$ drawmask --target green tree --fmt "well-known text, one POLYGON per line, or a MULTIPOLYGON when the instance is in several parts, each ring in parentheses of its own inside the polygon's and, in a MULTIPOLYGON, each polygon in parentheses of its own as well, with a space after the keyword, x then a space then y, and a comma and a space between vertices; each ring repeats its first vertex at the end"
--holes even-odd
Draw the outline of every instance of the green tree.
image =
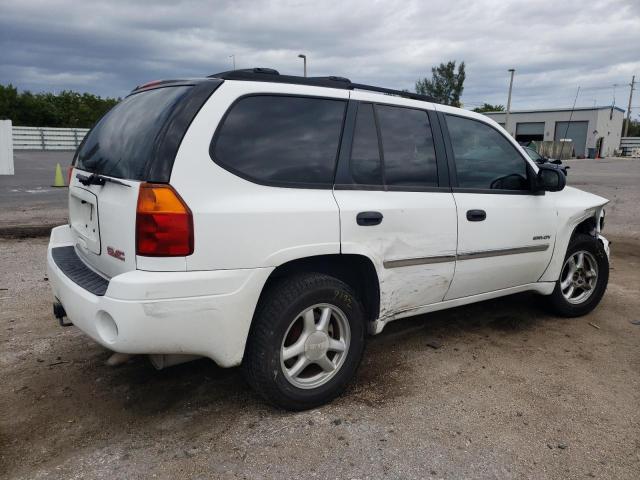
MULTIPOLYGON (((640 137, 640 121, 637 121, 631 120, 629 125, 628 134, 629 137, 640 137)), ((623 136, 624 134, 624 127, 626 123, 626 117, 623 122, 622 131, 623 136)))
POLYGON ((81 94, 77 92, 66 90, 58 94, 46 93, 38 93, 34 94, 28 91, 18 92, 17 88, 10 84, 6 86, 0 84, 0 119, 11 119, 14 125, 27 126, 56 127, 66 127, 89 128, 101 117, 120 100, 112 98, 104 98, 88 93, 81 94))
POLYGON ((482 106, 474 108, 473 111, 476 112, 480 113, 491 112, 504 111, 505 109, 504 105, 499 104, 493 105, 488 103, 484 103, 482 106))
POLYGON ((441 63, 438 67, 432 67, 432 79, 423 78, 416 81, 416 93, 433 97, 436 102, 457 107, 461 106, 460 98, 463 92, 465 76, 465 65, 464 61, 460 63, 456 72, 456 61, 450 61, 445 64, 441 63))

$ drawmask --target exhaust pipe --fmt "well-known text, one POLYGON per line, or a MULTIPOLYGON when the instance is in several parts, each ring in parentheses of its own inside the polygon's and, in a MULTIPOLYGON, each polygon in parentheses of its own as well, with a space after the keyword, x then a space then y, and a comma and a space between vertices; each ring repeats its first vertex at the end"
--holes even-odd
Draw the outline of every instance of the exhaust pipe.
POLYGON ((65 310, 63 306, 60 301, 56 298, 53 304, 53 313, 55 317, 59 322, 60 326, 66 327, 74 325, 68 320, 67 315, 65 310), (65 318, 67 318, 67 320, 65 323, 65 318))
POLYGON ((178 354, 153 354, 148 356, 151 363, 157 370, 161 370, 168 367, 173 366, 191 361, 192 361, 203 357, 198 355, 178 354))

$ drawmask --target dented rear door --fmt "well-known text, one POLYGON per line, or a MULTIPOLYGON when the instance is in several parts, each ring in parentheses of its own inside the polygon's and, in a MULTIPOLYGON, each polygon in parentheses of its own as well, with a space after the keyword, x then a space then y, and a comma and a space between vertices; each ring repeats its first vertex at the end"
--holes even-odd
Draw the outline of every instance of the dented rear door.
POLYGON ((407 99, 394 99, 394 105, 381 104, 379 95, 357 91, 352 93, 349 118, 351 125, 347 124, 344 137, 351 145, 343 145, 334 191, 335 197, 340 209, 342 253, 354 253, 366 255, 373 260, 380 280, 381 300, 381 317, 442 301, 454 275, 457 234, 455 201, 446 183, 446 172, 439 171, 437 159, 440 148, 434 135, 439 135, 438 126, 428 112, 428 104, 407 99), (396 101, 406 103, 406 107, 395 105, 396 101))

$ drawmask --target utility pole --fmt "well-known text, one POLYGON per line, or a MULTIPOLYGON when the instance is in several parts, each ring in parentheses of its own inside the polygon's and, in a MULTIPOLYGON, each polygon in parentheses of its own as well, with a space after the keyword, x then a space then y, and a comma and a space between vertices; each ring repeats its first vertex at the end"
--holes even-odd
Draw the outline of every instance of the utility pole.
POLYGON ((636 75, 632 76, 632 80, 630 86, 630 90, 628 107, 627 112, 627 117, 625 125, 624 133, 624 137, 628 136, 628 132, 630 121, 631 111, 632 97, 634 89, 635 80, 635 76, 636 75))
POLYGON ((236 69, 235 54, 233 54, 228 57, 232 59, 233 70, 235 71, 236 69))
POLYGON ((304 77, 307 77, 307 59, 306 55, 302 54, 299 54, 298 57, 303 59, 303 69, 304 77))
POLYGON ((510 82, 508 96, 508 97, 505 120, 505 128, 510 134, 509 127, 509 122, 511 103, 512 91, 515 69, 509 69, 510 75, 510 82))

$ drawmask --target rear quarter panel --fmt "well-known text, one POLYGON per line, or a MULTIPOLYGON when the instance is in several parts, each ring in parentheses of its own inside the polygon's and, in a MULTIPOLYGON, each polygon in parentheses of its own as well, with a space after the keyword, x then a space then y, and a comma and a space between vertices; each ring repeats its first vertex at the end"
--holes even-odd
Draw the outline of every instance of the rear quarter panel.
POLYGON ((276 266, 296 258, 340 252, 340 231, 338 207, 330 189, 307 189, 272 187, 256 184, 232 174, 215 163, 209 155, 209 146, 218 124, 229 107, 240 96, 253 93, 272 93, 312 95, 348 100, 348 92, 339 90, 257 82, 241 82, 225 81, 205 104, 187 132, 177 155, 170 182, 190 207, 194 216, 195 244, 194 253, 186 259, 188 270, 205 270, 251 268, 276 266))

